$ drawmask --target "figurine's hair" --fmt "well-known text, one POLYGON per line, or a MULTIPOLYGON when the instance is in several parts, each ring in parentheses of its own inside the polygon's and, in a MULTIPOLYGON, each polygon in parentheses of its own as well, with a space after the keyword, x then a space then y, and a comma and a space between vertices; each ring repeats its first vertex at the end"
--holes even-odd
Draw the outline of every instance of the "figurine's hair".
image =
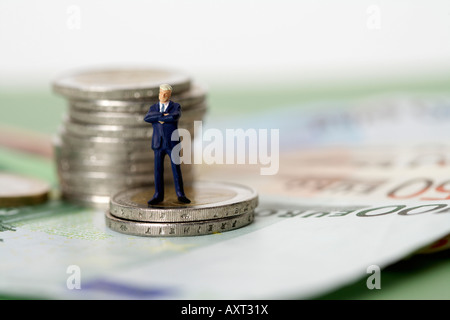
POLYGON ((167 90, 172 92, 172 87, 168 84, 164 84, 160 85, 160 90, 166 91, 167 90))

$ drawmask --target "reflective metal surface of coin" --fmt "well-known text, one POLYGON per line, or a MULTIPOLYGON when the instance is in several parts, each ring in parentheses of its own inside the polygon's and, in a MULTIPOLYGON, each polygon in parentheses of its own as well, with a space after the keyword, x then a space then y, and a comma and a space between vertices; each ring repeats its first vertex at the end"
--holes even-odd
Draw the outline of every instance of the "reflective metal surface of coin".
MULTIPOLYGON (((153 126, 143 120, 149 110, 150 106, 159 101, 159 85, 166 83, 171 85, 173 90, 171 100, 180 104, 182 108, 182 115, 178 122, 183 147, 182 152, 193 145, 194 121, 202 120, 207 112, 207 92, 206 88, 191 81, 190 77, 178 71, 147 68, 143 68, 117 68, 82 70, 69 73, 58 78, 53 83, 54 92, 66 98, 68 105, 68 110, 53 141, 55 162, 62 196, 70 201, 97 206, 97 202, 92 200, 100 197, 103 201, 117 191, 138 186, 152 184, 154 180, 154 154, 152 147, 153 126)), ((193 167, 182 164, 183 182, 190 183, 194 178, 193 167)), ((165 162, 164 179, 167 184, 173 181, 170 159, 166 157, 165 162)))
MULTIPOLYGON (((138 100, 97 100, 75 99, 69 99, 69 106, 74 109, 78 110, 114 113, 118 112, 135 113, 144 114, 149 111, 150 106, 158 101, 158 95, 142 101, 138 100)), ((179 95, 172 95, 171 100, 179 103, 184 111, 195 109, 200 105, 205 104, 206 96, 206 90, 198 85, 192 85, 189 91, 186 91, 179 95)))
POLYGON ((159 91, 159 86, 163 83, 170 83, 173 89, 173 94, 179 94, 187 91, 190 87, 190 78, 183 74, 175 71, 141 68, 112 68, 108 69, 101 69, 80 71, 61 76, 53 82, 53 90, 57 93, 69 98, 90 99, 97 100, 102 99, 115 100, 135 100, 158 97, 159 91))
POLYGON ((258 203, 258 196, 255 190, 251 188, 237 184, 214 182, 205 182, 197 181, 191 185, 185 186, 185 194, 191 200, 190 204, 179 203, 173 188, 166 188, 164 201, 157 205, 149 206, 147 201, 152 198, 154 191, 153 186, 126 189, 112 196, 110 203, 110 211, 112 215, 120 218, 138 221, 157 222, 178 222, 195 221, 224 218, 243 214, 254 210, 258 203))
POLYGON ((213 234, 238 229, 251 223, 254 219, 254 212, 252 211, 247 213, 236 216, 225 218, 211 220, 188 222, 160 223, 143 222, 121 219, 114 216, 107 212, 105 214, 105 218, 106 224, 111 230, 130 235, 142 236, 165 237, 195 236, 213 234))

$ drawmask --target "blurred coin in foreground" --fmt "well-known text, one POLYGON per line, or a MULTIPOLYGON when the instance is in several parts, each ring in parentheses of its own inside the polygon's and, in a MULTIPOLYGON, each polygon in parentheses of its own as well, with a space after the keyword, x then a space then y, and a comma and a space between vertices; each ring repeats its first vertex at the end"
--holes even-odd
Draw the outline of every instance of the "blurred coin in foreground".
POLYGON ((43 203, 47 201, 50 191, 50 187, 48 183, 40 180, 15 174, 5 173, 0 173, 0 207, 10 207, 34 205, 43 203))

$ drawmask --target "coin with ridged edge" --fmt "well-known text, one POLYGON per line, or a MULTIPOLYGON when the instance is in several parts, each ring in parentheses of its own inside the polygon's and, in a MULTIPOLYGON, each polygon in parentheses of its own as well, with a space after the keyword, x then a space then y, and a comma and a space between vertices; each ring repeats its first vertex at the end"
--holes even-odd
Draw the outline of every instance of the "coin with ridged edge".
POLYGON ((106 68, 104 69, 95 69, 80 71, 64 75, 55 80, 53 84, 53 90, 57 93, 69 98, 97 100, 105 99, 112 100, 135 100, 158 97, 160 83, 169 83, 173 89, 173 94, 180 94, 190 89, 191 81, 189 77, 181 73, 173 71, 144 68, 106 68))
MULTIPOLYGON (((128 139, 151 139, 153 134, 153 129, 151 125, 132 126, 110 125, 87 124, 81 122, 77 122, 66 119, 64 123, 65 131, 69 134, 81 137, 98 137, 128 139)), ((190 123, 179 121, 179 128, 188 130, 192 137, 194 130, 193 122, 190 123)))
MULTIPOLYGON (((90 100, 70 99, 69 101, 70 107, 79 110, 103 112, 116 113, 114 112, 141 113, 146 114, 152 104, 158 102, 158 95, 153 98, 142 101, 124 100, 90 100)), ((182 111, 196 109, 201 105, 206 103, 206 89, 194 84, 190 91, 185 92, 180 95, 172 95, 171 100, 179 103, 182 107, 182 111)))
POLYGON ((67 149, 73 149, 74 151, 83 150, 88 150, 85 152, 89 152, 89 149, 94 150, 99 153, 107 152, 120 153, 141 152, 144 150, 151 150, 151 140, 145 139, 132 140, 119 138, 111 138, 95 136, 86 137, 69 134, 65 129, 60 131, 59 135, 54 140, 54 144, 58 146, 58 138, 61 142, 59 143, 67 149))
POLYGON ((98 195, 95 194, 93 195, 74 192, 63 192, 61 196, 65 200, 72 203, 82 206, 95 207, 93 208, 104 209, 108 208, 110 196, 98 195))
POLYGON ((191 200, 191 204, 182 204, 178 202, 177 197, 172 187, 165 190, 165 198, 163 202, 157 205, 149 206, 146 202, 153 196, 154 190, 153 186, 139 187, 123 190, 112 196, 110 200, 110 210, 111 214, 119 218, 147 222, 177 222, 198 221, 225 218, 241 215, 253 211, 258 203, 258 196, 255 190, 246 186, 232 183, 216 182, 209 182, 197 181, 190 185, 185 186, 185 194, 191 200))
POLYGON ((211 220, 184 222, 162 223, 142 222, 129 220, 118 218, 112 215, 108 210, 105 214, 105 219, 107 227, 114 231, 129 235, 157 237, 171 237, 194 236, 213 234, 237 229, 245 226, 251 223, 254 219, 254 210, 240 215, 224 218, 211 220))
MULTIPOLYGON (((80 111, 72 107, 69 111, 69 117, 76 122, 80 123, 102 125, 138 126, 144 126, 149 125, 144 120, 145 114, 133 113, 118 113, 90 111, 80 111)), ((183 111, 183 120, 181 124, 203 119, 207 109, 206 105, 204 105, 197 107, 199 108, 189 111, 183 111)))
MULTIPOLYGON (((96 192, 103 195, 110 195, 112 190, 118 191, 127 188, 131 188, 139 186, 145 186, 154 181, 154 173, 132 174, 114 174, 107 172, 65 172, 58 169, 58 174, 61 188, 75 188, 79 190, 83 190, 86 192, 96 192)), ((192 179, 192 172, 184 169, 183 176, 184 180, 189 181, 192 179)), ((164 180, 169 181, 173 179, 172 174, 168 169, 164 174, 164 180)))

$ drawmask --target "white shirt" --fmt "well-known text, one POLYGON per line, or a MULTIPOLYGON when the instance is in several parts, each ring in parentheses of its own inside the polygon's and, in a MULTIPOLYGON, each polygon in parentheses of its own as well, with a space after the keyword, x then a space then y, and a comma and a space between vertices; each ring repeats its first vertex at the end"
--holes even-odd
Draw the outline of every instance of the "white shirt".
POLYGON ((167 109, 168 106, 170 101, 169 101, 165 103, 160 102, 159 105, 160 103, 160 111, 163 112, 167 109))

